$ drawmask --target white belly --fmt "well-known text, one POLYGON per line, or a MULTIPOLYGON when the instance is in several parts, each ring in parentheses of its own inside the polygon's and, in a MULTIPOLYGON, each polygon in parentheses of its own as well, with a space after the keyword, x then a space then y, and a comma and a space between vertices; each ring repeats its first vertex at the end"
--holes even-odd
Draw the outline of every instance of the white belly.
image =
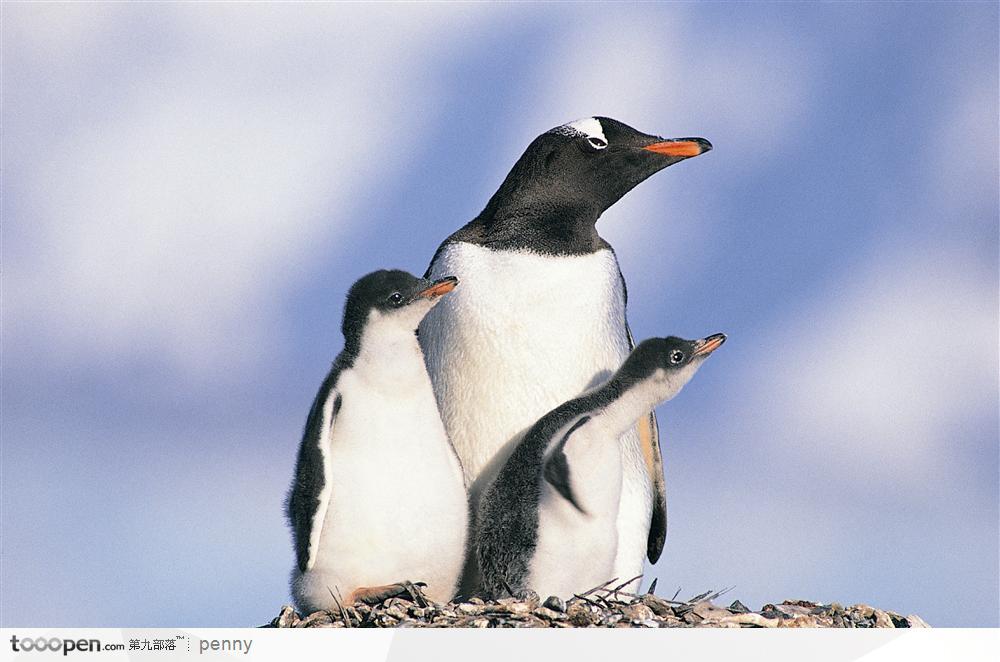
POLYGON ((450 244, 436 260, 431 278, 458 275, 460 286, 431 311, 420 326, 420 340, 444 421, 471 484, 508 444, 550 409, 605 380, 621 363, 629 351, 625 323, 624 299, 614 254, 607 250, 588 255, 552 257, 523 252, 497 252, 466 243, 450 244))
POLYGON ((615 559, 618 546, 617 519, 622 480, 620 455, 617 444, 612 444, 598 417, 575 432, 564 447, 572 489, 583 513, 543 480, 539 503, 537 536, 534 554, 529 564, 526 585, 543 597, 553 595, 567 598, 602 584, 615 577, 615 559))
MULTIPOLYGON (((474 505, 523 432, 548 411, 608 378, 630 352, 625 321, 625 302, 616 258, 609 249, 586 255, 553 257, 518 251, 498 252, 462 242, 446 246, 436 260, 430 277, 457 276, 461 284, 427 315, 420 327, 420 340, 446 429, 461 460, 474 505)), ((652 505, 652 490, 639 447, 638 435, 633 431, 622 437, 623 478, 620 528, 622 560, 615 570, 633 575, 641 573, 652 505)))
POLYGON ((603 584, 616 576, 614 566, 618 542, 616 530, 615 513, 598 513, 582 514, 546 483, 542 490, 539 514, 537 546, 528 568, 527 586, 544 598, 551 595, 567 598, 603 584))
POLYGON ((394 398, 378 391, 369 390, 348 372, 337 381, 343 392, 343 404, 335 420, 329 450, 330 498, 314 567, 292 583, 299 603, 314 609, 332 605, 328 587, 346 598, 354 589, 408 580, 427 582, 427 596, 443 603, 453 597, 464 559, 468 512, 467 499, 459 463, 448 443, 429 385, 424 397, 394 398))

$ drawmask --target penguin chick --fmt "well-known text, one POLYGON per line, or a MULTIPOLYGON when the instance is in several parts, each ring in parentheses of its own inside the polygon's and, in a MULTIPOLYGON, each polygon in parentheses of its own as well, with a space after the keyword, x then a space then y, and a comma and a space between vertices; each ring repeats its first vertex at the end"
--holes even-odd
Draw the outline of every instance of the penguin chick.
POLYGON ((568 596, 596 586, 613 577, 618 540, 616 521, 622 489, 620 436, 660 403, 675 396, 695 373, 707 357, 725 341, 725 335, 717 334, 695 341, 673 337, 648 339, 636 347, 615 374, 603 385, 552 410, 531 427, 483 495, 478 513, 475 547, 481 573, 482 590, 485 598, 520 597, 530 588, 540 595, 568 596))
POLYGON ((344 347, 320 388, 308 416, 298 454, 295 476, 285 507, 292 531, 297 563, 291 575, 291 593, 301 613, 336 608, 338 603, 373 602, 405 592, 411 580, 424 582, 427 597, 444 603, 453 596, 465 554, 468 508, 461 465, 446 435, 415 333, 419 322, 458 281, 450 276, 432 282, 403 272, 382 270, 358 279, 348 293, 343 322, 344 347))

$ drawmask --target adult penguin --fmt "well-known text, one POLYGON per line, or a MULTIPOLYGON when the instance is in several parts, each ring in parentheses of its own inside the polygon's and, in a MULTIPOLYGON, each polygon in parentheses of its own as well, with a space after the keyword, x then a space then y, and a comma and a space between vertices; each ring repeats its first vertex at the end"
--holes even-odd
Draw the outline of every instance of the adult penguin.
MULTIPOLYGON (((534 139, 479 215, 440 244, 425 277, 457 276, 464 285, 429 313, 419 326, 419 338, 446 429, 462 463, 474 513, 481 495, 526 430, 551 409, 606 380, 620 366, 634 345, 626 319, 626 288, 613 248, 597 233, 596 222, 602 213, 638 184, 661 169, 710 150, 712 144, 701 138, 666 139, 642 133, 612 118, 592 117, 556 127, 534 139)), ((650 415, 621 439, 623 481, 614 574, 623 579, 642 575, 644 556, 654 563, 659 557, 665 540, 666 512, 662 466, 655 415, 650 415)), ((460 592, 468 595, 479 588, 473 552, 464 574, 460 592)))

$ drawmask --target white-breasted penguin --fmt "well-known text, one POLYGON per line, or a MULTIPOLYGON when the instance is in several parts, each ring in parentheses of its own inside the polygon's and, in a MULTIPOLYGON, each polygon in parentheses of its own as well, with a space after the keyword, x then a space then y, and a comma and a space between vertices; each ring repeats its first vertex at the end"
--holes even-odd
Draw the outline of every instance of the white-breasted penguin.
MULTIPOLYGON (((463 465, 474 510, 483 485, 494 475, 524 431, 546 412, 605 380, 625 359, 633 345, 626 318, 626 287, 613 249, 597 232, 595 224, 601 214, 635 186, 661 169, 712 149, 704 138, 665 139, 642 133, 614 119, 595 117, 569 123, 542 134, 531 143, 482 212, 440 245, 425 275, 432 278, 451 273, 462 279, 463 288, 430 313, 420 325, 419 336, 445 425, 463 465)), ((662 551, 666 528, 666 506, 656 418, 652 415, 625 434, 622 446, 624 480, 618 527, 620 537, 615 574, 624 578, 642 574, 644 556, 655 562, 662 551)), ((462 594, 475 592, 475 568, 471 564, 463 575, 462 594)))
POLYGON ((480 500, 475 541, 483 596, 494 599, 511 595, 521 598, 529 588, 542 596, 553 595, 565 597, 588 590, 615 577, 618 507, 622 489, 620 437, 661 402, 673 398, 692 377, 706 358, 726 340, 724 334, 693 341, 673 337, 648 339, 637 346, 607 383, 561 405, 541 418, 524 436, 480 500))
POLYGON ((402 271, 380 271, 367 275, 355 283, 348 294, 343 321, 344 348, 334 362, 311 407, 299 449, 295 475, 286 504, 286 514, 291 525, 296 557, 291 579, 291 594, 302 613, 335 608, 338 602, 374 602, 406 591, 409 581, 426 583, 425 594, 435 601, 446 602, 453 598, 466 552, 468 504, 461 466, 447 437, 415 333, 420 320, 458 283, 457 278, 421 279, 402 271))

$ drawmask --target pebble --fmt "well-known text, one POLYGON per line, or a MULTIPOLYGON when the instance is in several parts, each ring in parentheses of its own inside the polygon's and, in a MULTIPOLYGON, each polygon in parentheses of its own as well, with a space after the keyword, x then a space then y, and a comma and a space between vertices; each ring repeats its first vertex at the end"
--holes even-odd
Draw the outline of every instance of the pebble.
POLYGON ((654 615, 651 609, 641 602, 635 604, 629 605, 622 609, 622 613, 624 617, 637 624, 640 624, 645 621, 652 620, 654 615))
POLYGON ((544 606, 534 609, 534 614, 544 619, 551 621, 565 620, 567 618, 566 614, 544 606))
POLYGON ((560 598, 556 596, 548 596, 542 606, 556 612, 565 612, 566 608, 565 602, 560 598))
POLYGON ((745 605, 738 600, 736 600, 728 607, 729 611, 736 614, 745 613, 749 613, 750 611, 745 605))

